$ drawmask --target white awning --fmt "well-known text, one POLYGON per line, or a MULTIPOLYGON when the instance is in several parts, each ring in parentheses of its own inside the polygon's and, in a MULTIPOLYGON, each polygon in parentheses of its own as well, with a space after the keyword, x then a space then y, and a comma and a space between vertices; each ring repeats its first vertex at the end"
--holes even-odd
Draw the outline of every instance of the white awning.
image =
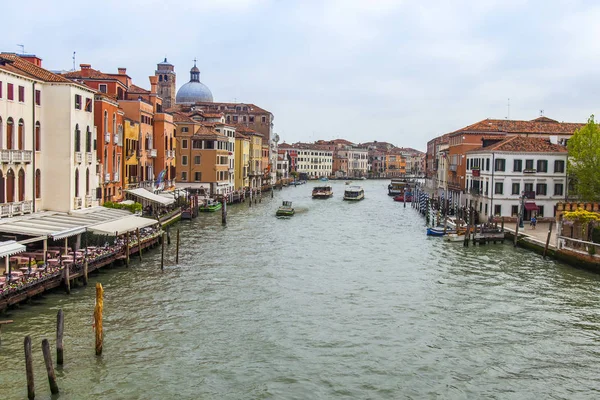
POLYGON ((20 244, 13 240, 9 241, 0 242, 0 258, 11 256, 15 254, 23 252, 26 250, 26 246, 20 244))
POLYGON ((105 235, 119 235, 139 229, 157 224, 157 220, 136 216, 132 215, 121 219, 96 225, 88 227, 88 231, 98 234, 105 235))
POLYGON ((135 196, 151 202, 157 203, 164 206, 172 204, 176 201, 173 198, 169 199, 165 197, 155 194, 145 189, 141 188, 126 190, 126 192, 131 194, 135 196))
POLYGON ((119 203, 119 204, 128 205, 132 205, 136 203, 132 200, 124 200, 119 203))

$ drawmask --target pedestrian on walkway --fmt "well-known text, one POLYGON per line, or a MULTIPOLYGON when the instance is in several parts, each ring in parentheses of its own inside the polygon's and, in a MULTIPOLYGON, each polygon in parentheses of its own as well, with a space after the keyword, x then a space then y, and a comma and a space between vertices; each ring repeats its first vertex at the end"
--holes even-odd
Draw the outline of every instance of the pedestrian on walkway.
POLYGON ((530 225, 533 230, 535 230, 537 221, 535 216, 532 216, 531 220, 530 221, 530 225))

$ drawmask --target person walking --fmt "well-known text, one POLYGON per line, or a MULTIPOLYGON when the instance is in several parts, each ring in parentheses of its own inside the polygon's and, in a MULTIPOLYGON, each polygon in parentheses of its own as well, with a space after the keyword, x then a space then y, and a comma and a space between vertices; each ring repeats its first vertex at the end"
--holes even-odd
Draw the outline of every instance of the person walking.
POLYGON ((535 230, 537 221, 535 216, 532 216, 531 221, 530 219, 530 224, 532 229, 535 230))

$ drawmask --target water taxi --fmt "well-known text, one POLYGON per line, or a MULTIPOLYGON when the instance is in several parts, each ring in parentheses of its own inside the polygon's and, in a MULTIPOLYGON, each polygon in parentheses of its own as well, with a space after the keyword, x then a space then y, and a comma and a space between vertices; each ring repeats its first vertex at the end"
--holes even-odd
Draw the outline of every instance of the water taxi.
POLYGON ((290 201, 283 201, 282 207, 281 205, 276 212, 276 216, 292 216, 296 213, 295 212, 294 208, 292 208, 292 202, 290 201))
POLYGON ((212 199, 208 199, 205 204, 200 206, 199 209, 200 212, 215 212, 221 209, 222 207, 222 203, 214 200, 212 199))
POLYGON ((399 194, 401 195, 397 195, 392 199, 395 201, 400 202, 404 202, 404 201, 408 202, 412 202, 413 198, 412 195, 408 194, 406 196, 406 201, 404 194, 399 194))
POLYGON ((326 185, 328 186, 318 186, 313 189, 312 194, 312 198, 321 199, 325 199, 329 198, 333 196, 333 191, 331 185, 326 185))
POLYGON ((343 200, 354 201, 364 200, 364 191, 362 187, 358 186, 350 186, 345 189, 343 200))
POLYGON ((321 181, 327 182, 329 180, 328 177, 321 177, 320 180, 321 181))

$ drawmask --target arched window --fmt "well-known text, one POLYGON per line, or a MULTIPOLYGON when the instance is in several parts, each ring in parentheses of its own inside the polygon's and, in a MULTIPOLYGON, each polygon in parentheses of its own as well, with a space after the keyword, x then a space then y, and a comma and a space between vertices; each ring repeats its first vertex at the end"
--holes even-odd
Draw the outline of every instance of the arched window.
POLYGON ((112 153, 112 159, 113 173, 114 175, 117 171, 116 161, 116 150, 114 147, 112 153))
POLYGON ((2 148, 2 144, 4 137, 3 121, 1 117, 0 118, 0 149, 2 148))
POLYGON ((0 203, 4 203, 5 201, 5 181, 4 174, 3 176, 1 169, 0 171, 0 203))
POLYGON ((105 109, 104 114, 104 134, 108 133, 108 113, 105 109))
POLYGON ((24 143, 25 139, 24 134, 24 120, 22 119, 20 119, 18 123, 18 149, 20 150, 24 150, 24 143))
POLYGON ((89 126, 87 126, 86 131, 86 152, 88 152, 88 153, 92 151, 92 138, 91 131, 89 126))
POLYGON ((168 81, 168 75, 166 75, 165 74, 164 79, 165 82, 168 81))
POLYGON ((81 150, 80 142, 81 140, 80 134, 81 134, 78 123, 77 125, 76 123, 75 132, 75 152, 80 152, 81 150))
POLYGON ((86 195, 89 195, 90 193, 90 175, 89 168, 87 168, 86 171, 86 195))
POLYGON ((10 203, 14 202, 15 194, 15 177, 14 172, 11 167, 11 169, 9 169, 7 173, 6 184, 6 202, 10 203))
MULTIPOLYGON (((108 156, 107 149, 105 146, 104 150, 104 154, 103 163, 107 170, 108 162, 108 156)), ((105 172, 107 172, 106 170, 105 172)))
POLYGON ((41 151, 41 126, 39 120, 35 125, 35 151, 41 151))
POLYGON ((7 121, 7 126, 6 141, 7 149, 13 149, 14 141, 14 122, 13 120, 10 116, 7 121))
POLYGON ((19 180, 18 183, 18 201, 21 201, 20 202, 25 200, 25 173, 22 167, 19 171, 18 176, 19 180))
POLYGON ((77 168, 75 171, 75 197, 79 197, 79 172, 77 168))
POLYGON ((163 80, 163 76, 161 75, 159 75, 159 82, 162 82, 163 80))
POLYGON ((35 176, 35 188, 36 192, 35 194, 35 198, 41 198, 41 173, 40 169, 36 169, 35 176))
POLYGON ((112 128, 112 134, 116 134, 117 132, 116 114, 117 113, 113 113, 112 128))

